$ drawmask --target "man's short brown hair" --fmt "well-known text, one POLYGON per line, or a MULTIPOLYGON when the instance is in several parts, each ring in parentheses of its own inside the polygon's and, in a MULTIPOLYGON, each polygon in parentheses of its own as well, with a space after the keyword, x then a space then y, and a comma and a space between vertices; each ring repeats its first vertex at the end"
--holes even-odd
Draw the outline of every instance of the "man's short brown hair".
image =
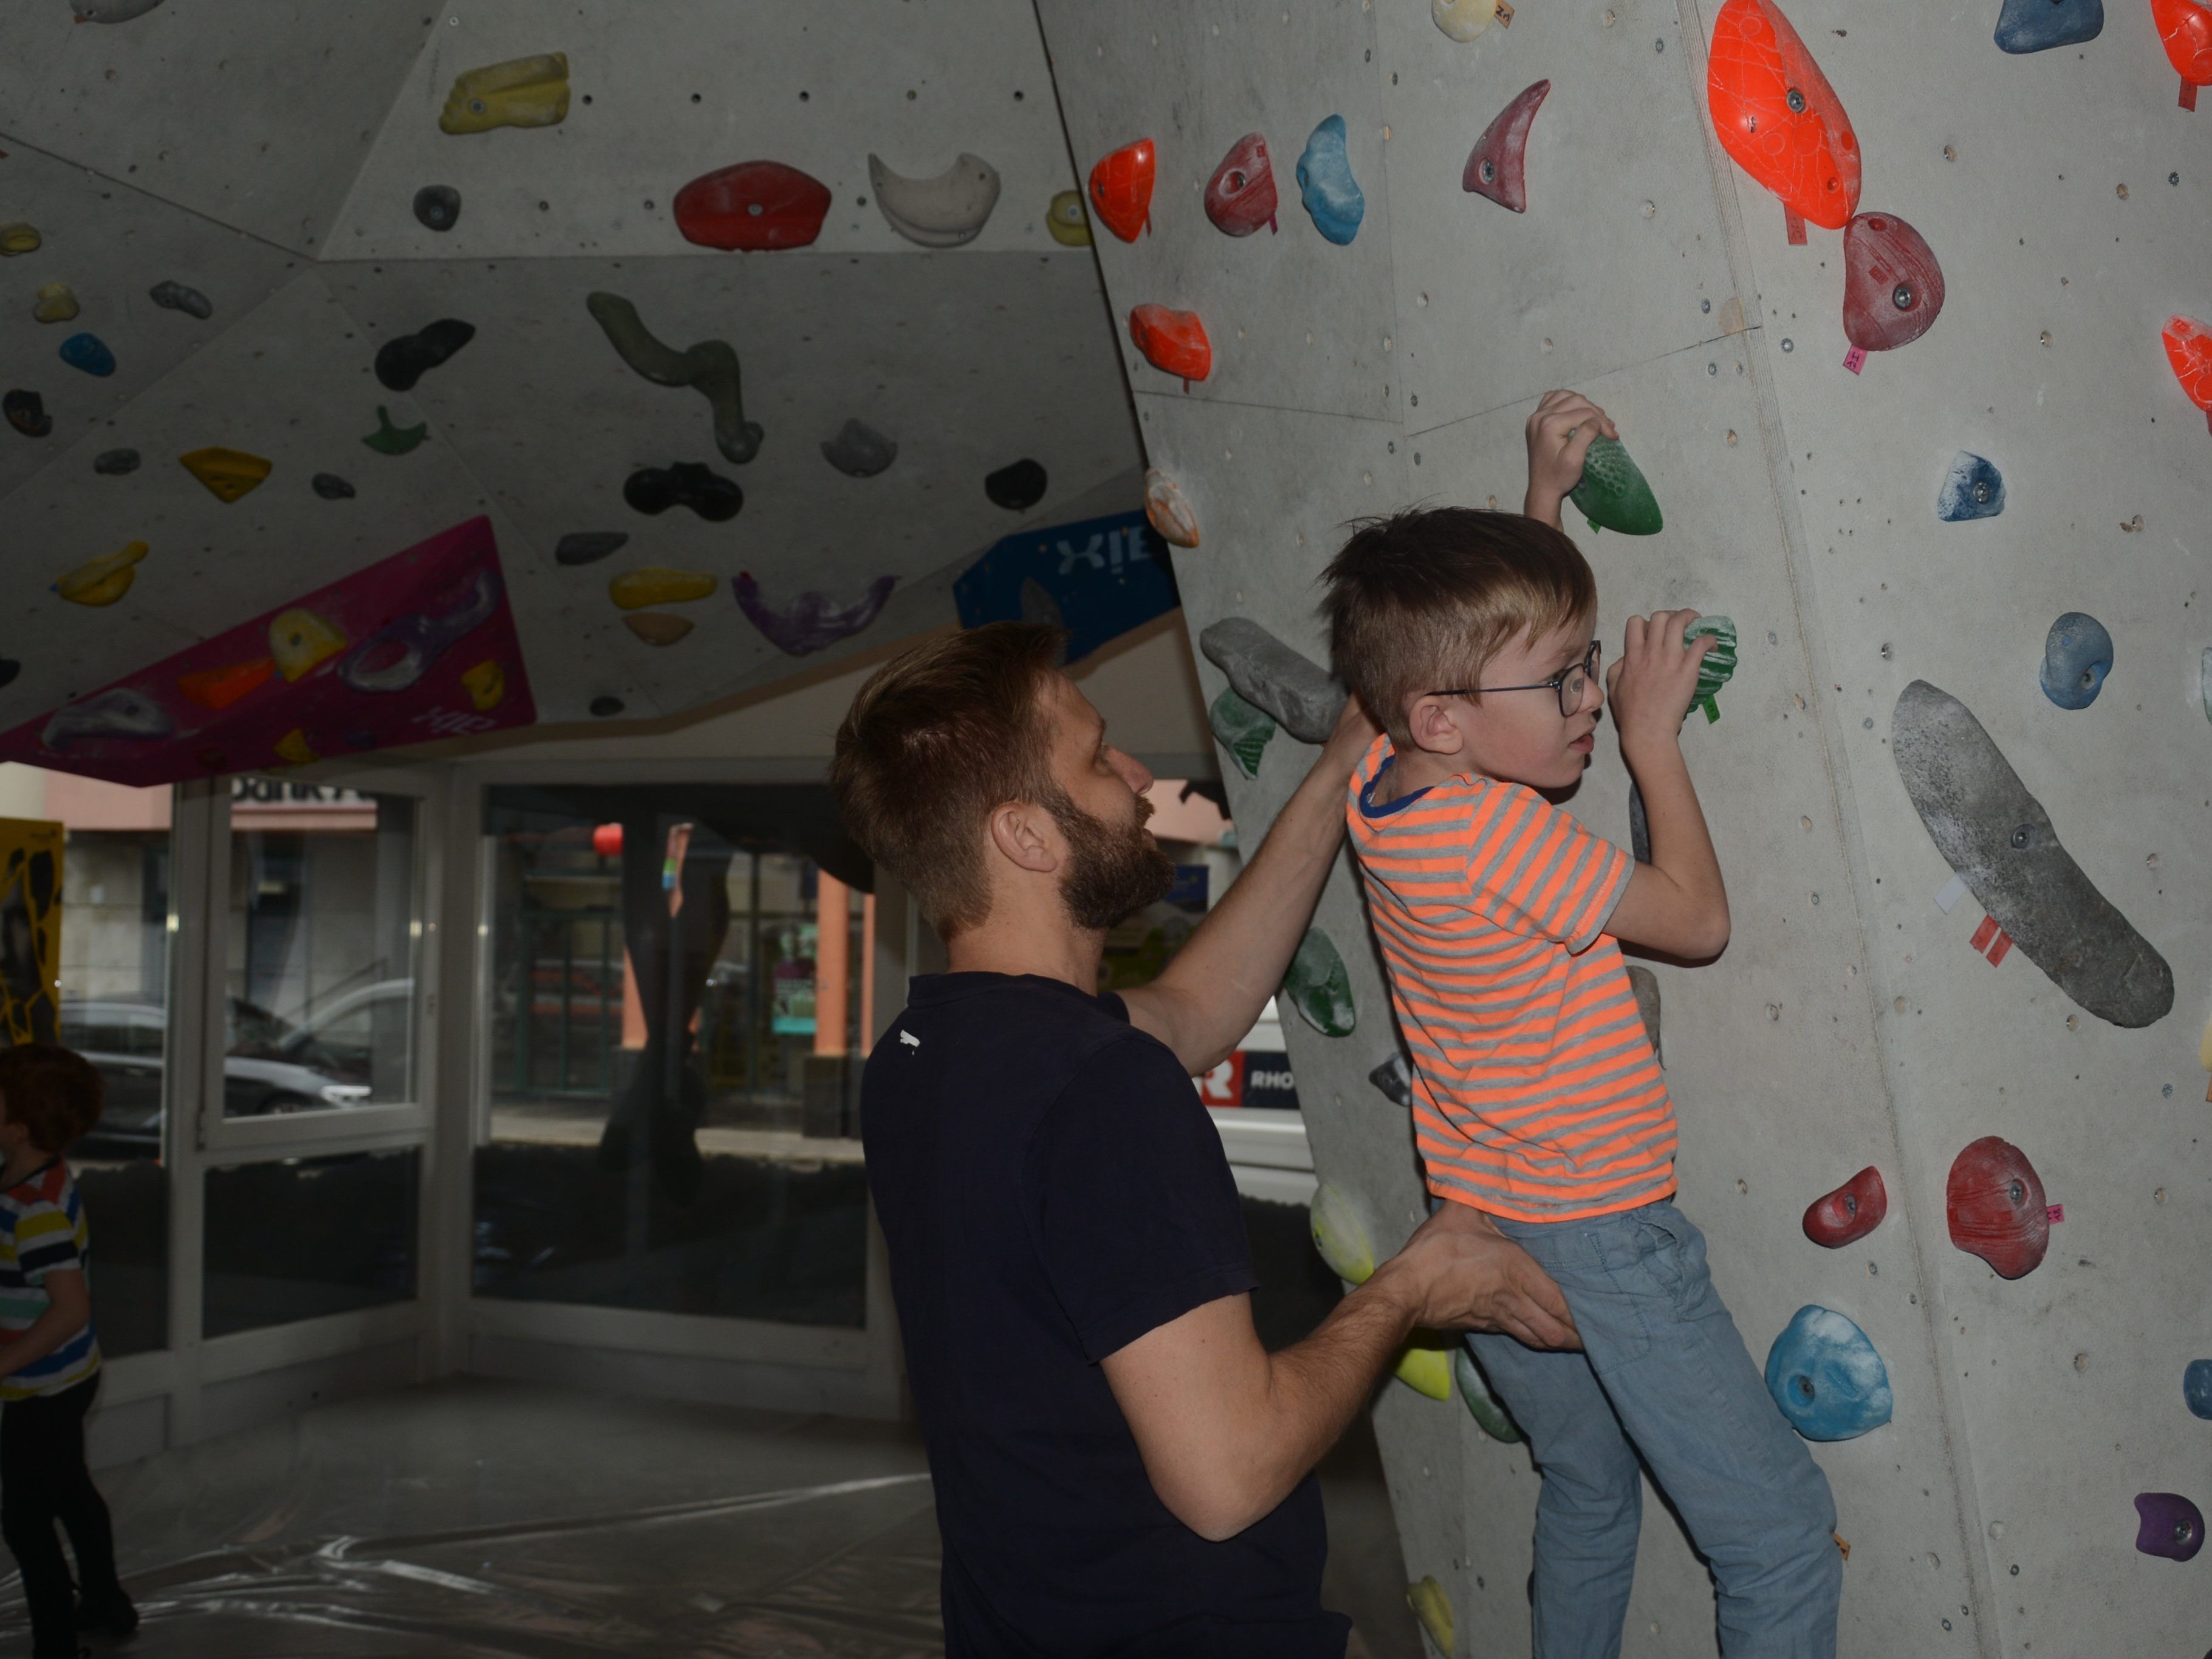
POLYGON ((104 1105, 104 1081, 99 1070, 74 1050, 51 1044, 24 1043, 0 1051, 0 1097, 3 1097, 6 1121, 25 1125, 32 1145, 40 1152, 58 1154, 90 1130, 99 1121, 104 1105))
POLYGON ((989 892, 981 836, 987 815, 1008 801, 1052 804, 1062 794, 1051 773, 1051 730, 1043 700, 1066 634, 1060 629, 1006 621, 934 638, 885 664, 862 688, 838 731, 830 779, 848 832, 909 891, 945 939, 981 922, 989 910, 989 892))
POLYGON ((1360 522, 1324 572, 1334 671, 1401 749, 1411 745, 1407 706, 1420 696, 1442 688, 1475 686, 1492 656, 1523 634, 1534 638, 1596 611, 1595 576, 1577 546, 1562 531, 1521 514, 1465 508, 1427 508, 1360 522))

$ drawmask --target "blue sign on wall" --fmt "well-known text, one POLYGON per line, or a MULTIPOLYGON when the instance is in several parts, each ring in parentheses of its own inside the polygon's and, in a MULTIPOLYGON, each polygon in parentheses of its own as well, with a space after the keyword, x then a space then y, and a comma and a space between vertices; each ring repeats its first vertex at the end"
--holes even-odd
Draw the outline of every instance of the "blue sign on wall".
POLYGON ((1149 526, 1140 510, 1018 533, 1000 540, 956 581, 953 592, 963 628, 1003 620, 1025 620, 1066 627, 1070 633, 1066 660, 1076 662, 1117 636, 1180 605, 1164 543, 1149 526))

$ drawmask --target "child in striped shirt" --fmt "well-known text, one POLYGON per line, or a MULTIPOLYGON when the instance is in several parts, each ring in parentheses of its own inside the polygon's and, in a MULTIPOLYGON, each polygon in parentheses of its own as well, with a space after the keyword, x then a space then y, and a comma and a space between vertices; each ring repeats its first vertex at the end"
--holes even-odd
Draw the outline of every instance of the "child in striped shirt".
POLYGON ((1595 576, 1560 526, 1560 506, 1596 436, 1617 436, 1604 412, 1575 393, 1550 392, 1529 421, 1530 483, 1522 515, 1459 509, 1414 510, 1358 527, 1326 572, 1336 674, 1386 727, 1352 778, 1346 810, 1399 1024, 1413 1058, 1413 1121, 1432 1195, 1483 1211, 1559 1283, 1583 1343, 1583 1352, 1534 1351, 1503 1334, 1472 1334, 1468 1345, 1526 1435, 1542 1478, 1535 1529, 1533 1650, 1538 1659, 1609 1659, 1619 1653, 1640 1530, 1640 1458, 1676 1509, 1717 1580, 1721 1652, 1763 1659, 1826 1659, 1834 1653, 1841 1577, 1827 1481, 1772 1401, 1708 1274, 1704 1237, 1674 1206, 1674 1109, 1626 979, 1619 939, 1690 960, 1717 957, 1729 938, 1726 891, 1678 739, 1708 639, 1684 647, 1689 611, 1628 620, 1624 657, 1600 684, 1595 576), (1651 863, 1591 834, 1545 797, 1580 781, 1609 696, 1623 757, 1644 799, 1651 863))
POLYGON ((127 1635, 139 1620, 117 1574, 110 1517, 86 1465, 82 1424, 97 1391, 100 1353, 91 1321, 88 1235, 80 1194, 61 1152, 97 1122, 103 1102, 102 1079, 91 1064, 70 1049, 25 1043, 0 1052, 0 1532, 20 1568, 32 1626, 33 1659, 76 1659, 81 1628, 127 1635), (65 1528, 76 1559, 79 1603, 56 1530, 65 1528))

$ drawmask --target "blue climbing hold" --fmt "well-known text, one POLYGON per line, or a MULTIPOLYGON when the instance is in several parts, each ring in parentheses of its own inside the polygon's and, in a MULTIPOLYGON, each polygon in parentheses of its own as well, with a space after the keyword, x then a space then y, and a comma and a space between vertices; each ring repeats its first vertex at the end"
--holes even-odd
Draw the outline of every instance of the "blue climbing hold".
POLYGON ((1806 1439, 1824 1442, 1853 1438, 1890 1421, 1893 1409, 1892 1391, 1884 1363, 1868 1336, 1848 1317, 1814 1304, 1802 1308, 1771 1346, 1764 1374, 1770 1394, 1797 1432, 1806 1439))
POLYGON ((1332 114, 1316 126, 1297 164, 1296 172, 1303 203, 1320 233, 1333 244, 1347 245, 1354 240, 1364 219, 1364 198, 1352 173, 1348 156, 1346 123, 1340 115, 1332 114))
POLYGON ((2049 700, 2063 709, 2079 710, 2094 702, 2114 662, 2114 645, 2107 630, 2097 619, 2081 612, 2063 613, 2052 623, 2047 637, 2039 684, 2049 700))
POLYGON ((1938 518, 1945 522, 1957 522, 1995 517, 2002 513, 2005 503, 2005 484, 2000 470, 1984 458, 1962 450, 1954 457, 1940 490, 1936 508, 1938 518))
POLYGON ((2184 1385, 2185 1401, 2191 1413, 2201 1419, 2212 1419, 2212 1358, 2200 1358, 2191 1362, 2185 1370, 2184 1385))
POLYGON ((2103 0, 2005 0, 1995 31, 1995 43, 2006 53, 2026 54, 2086 41, 2098 37, 2104 25, 2103 0))
POLYGON ((82 331, 64 340, 59 349, 59 355, 66 364, 98 377, 111 376, 116 370, 116 360, 111 349, 94 334, 82 331))

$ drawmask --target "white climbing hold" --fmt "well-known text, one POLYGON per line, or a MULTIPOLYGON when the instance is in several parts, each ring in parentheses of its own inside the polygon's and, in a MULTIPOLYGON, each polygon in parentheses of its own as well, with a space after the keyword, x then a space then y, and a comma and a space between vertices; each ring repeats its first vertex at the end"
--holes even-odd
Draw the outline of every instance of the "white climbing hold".
POLYGON ((990 164, 972 154, 962 153, 947 170, 929 179, 910 179, 892 171, 873 153, 867 157, 871 182, 878 209, 896 234, 921 246, 935 248, 960 246, 974 240, 990 216, 1000 193, 1000 176, 990 164))

